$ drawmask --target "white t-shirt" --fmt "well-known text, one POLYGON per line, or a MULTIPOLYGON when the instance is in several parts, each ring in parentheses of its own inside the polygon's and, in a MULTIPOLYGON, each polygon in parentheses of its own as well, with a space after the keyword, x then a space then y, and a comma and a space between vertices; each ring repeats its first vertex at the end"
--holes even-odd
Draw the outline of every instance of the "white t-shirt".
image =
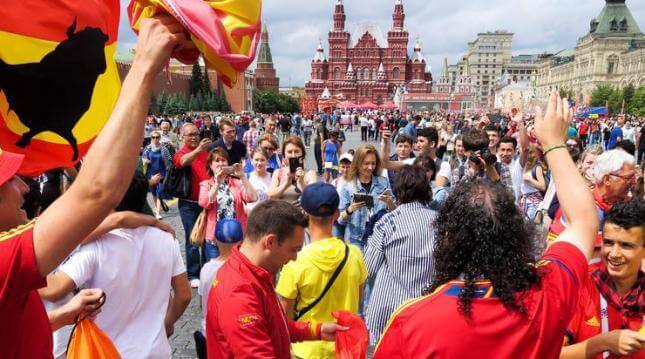
POLYGON ((72 279, 76 285, 88 288, 102 288, 106 295, 106 302, 95 322, 110 338, 123 358, 170 358, 171 350, 166 334, 164 323, 171 291, 171 278, 186 272, 180 252, 179 245, 169 234, 153 227, 140 227, 135 229, 116 229, 102 236, 94 242, 83 246, 59 269, 72 279))
POLYGON ((369 120, 365 117, 359 117, 360 126, 363 127, 368 127, 369 125, 369 120))
POLYGON ((254 202, 246 204, 247 212, 251 210, 259 203, 263 201, 268 199, 268 189, 270 185, 272 176, 267 172, 264 178, 259 177, 255 171, 254 171, 249 174, 249 181, 253 187, 258 193, 258 200, 254 202))
POLYGON ((520 163, 519 155, 518 157, 514 158, 508 167, 510 172, 514 192, 516 201, 518 204, 522 194, 521 187, 523 182, 523 169, 520 163))
POLYGON ((439 169, 437 173, 436 172, 436 176, 440 176, 446 178, 449 182, 450 180, 452 171, 449 162, 445 161, 442 161, 439 169))
POLYGON ((200 284, 198 288, 198 293, 201 297, 201 301, 202 305, 201 310, 201 330, 204 335, 206 335, 206 316, 208 305, 208 296, 212 286, 213 281, 219 268, 224 264, 224 261, 219 260, 215 258, 209 261, 208 263, 204 264, 200 272, 200 284))

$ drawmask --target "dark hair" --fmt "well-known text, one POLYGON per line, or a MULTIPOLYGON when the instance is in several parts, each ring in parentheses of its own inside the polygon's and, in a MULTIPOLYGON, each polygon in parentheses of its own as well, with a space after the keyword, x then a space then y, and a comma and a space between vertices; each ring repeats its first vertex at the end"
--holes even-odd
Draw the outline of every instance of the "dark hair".
POLYGON ((436 166, 436 162, 427 154, 423 153, 416 157, 413 163, 413 165, 422 167, 423 168, 425 172, 432 171, 433 175, 432 174, 431 180, 435 180, 437 170, 436 166))
POLYGON ((515 138, 508 136, 503 136, 500 140, 499 144, 504 143, 510 143, 512 144, 514 149, 518 148, 517 147, 517 141, 515 138))
POLYGON ((629 200, 618 202, 610 209, 605 220, 605 223, 609 222, 615 224, 624 229, 628 230, 634 227, 645 227, 645 200, 641 198, 633 198, 629 200))
POLYGON ((115 211, 131 211, 139 213, 142 213, 147 200, 147 196, 149 188, 148 180, 141 170, 136 170, 131 181, 130 185, 120 203, 115 209, 115 211))
POLYGON ((436 147, 438 142, 438 131, 433 127, 427 127, 421 129, 417 131, 417 137, 425 137, 428 141, 430 143, 434 143, 434 147, 436 147))
POLYGON ((616 143, 616 148, 620 148, 631 155, 635 155, 634 154, 636 150, 635 143, 630 140, 621 140, 616 143))
POLYGON ((213 176, 214 174, 212 170, 211 169, 211 165, 214 160, 215 160, 215 156, 219 156, 225 158, 230 165, 230 157, 228 153, 224 148, 220 147, 215 147, 214 149, 209 152, 206 163, 206 169, 209 176, 213 176))
POLYGON ((394 186, 394 193, 400 204, 403 204, 415 202, 420 202, 424 204, 428 204, 432 201, 432 197, 426 175, 426 171, 423 167, 416 165, 404 165, 398 172, 394 186))
POLYGON ((476 290, 475 282, 483 278, 491 281, 496 295, 506 308, 522 313, 527 312, 523 302, 525 291, 535 285, 540 285, 540 277, 537 270, 534 254, 538 243, 534 226, 526 220, 516 205, 514 196, 501 184, 491 182, 485 179, 475 179, 461 182, 453 190, 441 207, 437 216, 434 259, 435 277, 428 291, 432 292, 442 285, 461 276, 465 283, 463 291, 459 294, 458 303, 460 313, 470 318, 472 301, 476 290))
POLYGON ((489 124, 485 126, 483 130, 485 131, 483 132, 490 132, 488 131, 495 132, 499 133, 499 130, 497 126, 493 124, 489 124))
POLYGON ((489 142, 488 137, 484 131, 473 130, 466 133, 463 137, 463 144, 464 150, 469 151, 474 151, 483 150, 488 148, 489 142))
POLYGON ((413 143, 413 139, 410 137, 404 134, 399 134, 396 138, 395 142, 398 146, 399 143, 405 143, 403 142, 409 143, 412 147, 413 143))
POLYGON ((22 206, 26 213, 28 219, 32 219, 38 216, 40 212, 42 204, 42 195, 40 189, 40 183, 32 178, 22 175, 18 175, 29 187, 29 191, 23 195, 24 202, 22 206))
POLYGON ((288 237, 293 234, 296 227, 307 227, 308 223, 308 218, 296 207, 290 203, 280 200, 266 200, 256 205, 249 214, 246 229, 245 239, 255 243, 268 234, 275 234, 278 239, 279 245, 288 237))

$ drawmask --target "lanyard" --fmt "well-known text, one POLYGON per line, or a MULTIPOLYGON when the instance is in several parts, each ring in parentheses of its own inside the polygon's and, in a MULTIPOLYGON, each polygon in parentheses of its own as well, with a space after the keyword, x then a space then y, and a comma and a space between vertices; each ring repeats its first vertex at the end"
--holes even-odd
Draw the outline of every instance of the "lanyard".
MULTIPOLYGON (((608 318, 608 304, 606 300, 601 293, 600 295, 599 293, 600 301, 600 309, 601 329, 602 333, 606 333, 609 331, 608 318)), ((603 359, 605 359, 609 357, 609 353, 610 352, 606 351, 602 353, 603 357, 603 359)))

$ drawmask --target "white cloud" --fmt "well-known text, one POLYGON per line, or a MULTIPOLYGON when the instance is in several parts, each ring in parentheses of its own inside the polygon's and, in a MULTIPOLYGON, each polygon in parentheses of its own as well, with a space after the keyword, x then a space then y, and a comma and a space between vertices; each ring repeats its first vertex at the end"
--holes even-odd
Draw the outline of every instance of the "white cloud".
MULTIPOLYGON (((409 49, 411 53, 415 37, 419 37, 423 47, 422 52, 430 63, 435 79, 441 74, 444 56, 448 57, 450 63, 455 63, 467 48, 467 42, 475 40, 478 32, 504 29, 514 33, 513 53, 534 53, 548 51, 552 52, 575 47, 577 39, 588 32, 590 20, 599 14, 604 4, 604 0, 492 0, 404 0, 405 22, 410 35, 409 49)), ((281 79, 281 85, 303 85, 310 75, 310 62, 315 52, 320 36, 327 53, 327 34, 333 24, 332 14, 336 0, 264 0, 263 5, 263 19, 267 23, 270 34, 270 43, 275 66, 281 79)), ((378 23, 385 36, 391 27, 394 0, 345 0, 346 28, 352 31, 359 22, 369 21, 378 23)), ((641 29, 645 31, 645 0, 627 0, 627 4, 641 29)), ((125 9, 129 0, 121 0, 122 10, 120 33, 120 41, 131 43, 135 41, 135 36, 128 27, 125 9)))

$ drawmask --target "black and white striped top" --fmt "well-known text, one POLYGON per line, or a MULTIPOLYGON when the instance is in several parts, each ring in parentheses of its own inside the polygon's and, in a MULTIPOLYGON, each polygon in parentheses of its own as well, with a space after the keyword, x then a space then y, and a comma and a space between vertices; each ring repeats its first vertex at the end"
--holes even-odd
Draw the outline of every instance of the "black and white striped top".
POLYGON ((433 260, 436 212, 418 202, 401 205, 396 209, 379 220, 375 226, 373 233, 368 239, 365 251, 365 260, 368 270, 370 280, 374 283, 366 313, 366 322, 370 335, 370 344, 376 344, 392 312, 404 301, 421 295, 423 290, 429 286, 434 275, 433 260))

